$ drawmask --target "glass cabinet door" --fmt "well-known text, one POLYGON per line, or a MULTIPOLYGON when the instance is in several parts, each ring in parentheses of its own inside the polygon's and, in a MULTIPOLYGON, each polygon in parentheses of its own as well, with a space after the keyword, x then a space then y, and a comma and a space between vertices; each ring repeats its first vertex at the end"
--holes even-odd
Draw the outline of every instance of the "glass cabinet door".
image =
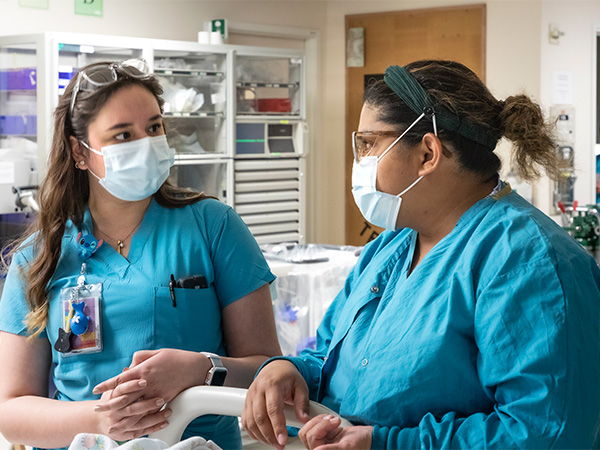
POLYGON ((206 160, 202 161, 181 161, 172 168, 169 179, 172 184, 181 187, 189 188, 195 191, 202 192, 207 195, 215 197, 228 204, 228 182, 231 164, 231 160, 223 160, 217 161, 210 161, 206 160))
POLYGON ((37 52, 35 43, 22 43, 0 45, 0 214, 14 213, 22 210, 17 207, 15 194, 13 188, 29 187, 37 184, 36 172, 38 155, 37 132, 37 113, 38 107, 37 84, 37 52))
POLYGON ((300 99, 301 79, 301 58, 293 57, 258 56, 238 55, 236 61, 236 100, 238 116, 299 116, 303 113, 300 99))
POLYGON ((154 50, 154 71, 158 76, 164 90, 166 126, 170 144, 177 152, 179 159, 220 156, 227 154, 226 105, 226 54, 208 54, 182 51, 154 50))

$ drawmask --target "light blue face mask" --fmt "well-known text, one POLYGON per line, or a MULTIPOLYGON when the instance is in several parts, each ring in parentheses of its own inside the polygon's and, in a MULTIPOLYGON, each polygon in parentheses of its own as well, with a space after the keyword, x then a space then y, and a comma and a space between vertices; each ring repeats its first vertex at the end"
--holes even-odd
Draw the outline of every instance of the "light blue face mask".
POLYGON ((98 179, 101 186, 114 196, 125 201, 137 201, 147 198, 157 192, 169 175, 170 169, 174 163, 174 151, 169 146, 165 135, 160 135, 103 147, 99 152, 83 142, 81 143, 94 153, 103 156, 105 168, 105 177, 101 178, 88 169, 91 174, 98 179))
MULTIPOLYGON (((364 218, 370 223, 388 230, 397 230, 397 221, 402 201, 402 196, 416 185, 424 176, 420 177, 399 194, 395 195, 383 192, 377 191, 376 187, 377 173, 377 164, 405 134, 426 115, 422 113, 379 157, 375 156, 365 156, 358 161, 354 160, 352 172, 352 192, 355 202, 364 218)), ((437 129, 435 119, 435 114, 432 118, 434 129, 434 133, 437 137, 437 129)))

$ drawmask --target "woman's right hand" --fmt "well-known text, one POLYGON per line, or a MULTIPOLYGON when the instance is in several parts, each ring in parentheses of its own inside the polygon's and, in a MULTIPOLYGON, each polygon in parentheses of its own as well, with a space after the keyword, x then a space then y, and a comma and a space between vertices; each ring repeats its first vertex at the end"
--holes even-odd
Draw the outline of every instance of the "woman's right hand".
POLYGON ((97 414, 98 433, 109 436, 112 440, 121 441, 137 438, 157 431, 165 427, 168 423, 166 419, 172 414, 171 410, 167 409, 161 410, 165 403, 164 399, 158 398, 144 399, 144 395, 147 384, 147 380, 137 379, 120 384, 114 389, 103 393, 102 397, 94 408, 94 413, 97 414))
POLYGON ((242 416, 242 425, 250 437, 268 444, 278 449, 282 449, 287 442, 287 434, 286 421, 284 413, 284 404, 294 405, 295 415, 301 423, 306 423, 309 419, 309 405, 308 386, 294 365, 286 360, 276 360, 266 365, 260 372, 248 390, 242 416))

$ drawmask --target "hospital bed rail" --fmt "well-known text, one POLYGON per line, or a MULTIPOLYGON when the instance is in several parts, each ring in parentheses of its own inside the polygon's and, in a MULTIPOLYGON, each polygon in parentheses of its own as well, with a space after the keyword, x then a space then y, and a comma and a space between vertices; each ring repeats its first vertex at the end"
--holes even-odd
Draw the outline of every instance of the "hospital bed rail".
MULTIPOLYGON (((225 387, 207 386, 196 386, 183 391, 167 405, 174 412, 169 418, 169 423, 167 427, 150 435, 149 437, 162 440, 171 446, 180 441, 183 433, 188 424, 197 417, 207 414, 211 414, 231 416, 242 416, 247 389, 225 387)), ((338 414, 323 405, 310 401, 309 417, 321 414, 330 414, 338 417, 338 414)), ((291 405, 285 405, 284 412, 288 426, 301 427, 302 423, 298 421, 291 405)), ((342 427, 352 426, 350 422, 342 418, 342 427)))

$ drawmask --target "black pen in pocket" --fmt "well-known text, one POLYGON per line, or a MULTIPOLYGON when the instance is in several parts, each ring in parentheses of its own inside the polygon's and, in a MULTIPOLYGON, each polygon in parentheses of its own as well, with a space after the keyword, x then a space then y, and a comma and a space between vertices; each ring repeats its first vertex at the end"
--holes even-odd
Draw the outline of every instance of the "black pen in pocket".
POLYGON ((169 289, 173 307, 174 307, 178 306, 176 304, 175 293, 174 289, 176 285, 176 281, 174 276, 172 273, 170 276, 169 287, 169 289))

